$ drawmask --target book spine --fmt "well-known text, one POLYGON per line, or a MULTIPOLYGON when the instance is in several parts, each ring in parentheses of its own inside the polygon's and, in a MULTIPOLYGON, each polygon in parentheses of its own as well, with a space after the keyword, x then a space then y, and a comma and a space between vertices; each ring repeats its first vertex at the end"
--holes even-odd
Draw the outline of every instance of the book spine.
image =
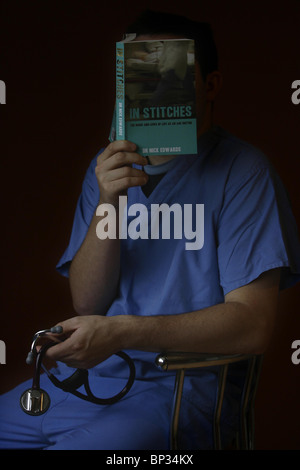
POLYGON ((125 66, 124 47, 124 43, 118 42, 116 45, 116 107, 115 111, 116 125, 116 140, 125 140, 125 66))

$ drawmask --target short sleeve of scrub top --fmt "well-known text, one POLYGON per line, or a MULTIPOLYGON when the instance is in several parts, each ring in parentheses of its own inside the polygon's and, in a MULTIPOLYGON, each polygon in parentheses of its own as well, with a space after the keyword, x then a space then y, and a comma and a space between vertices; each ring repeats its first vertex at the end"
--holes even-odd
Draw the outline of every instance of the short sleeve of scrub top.
POLYGON ((98 154, 91 162, 85 175, 82 186, 82 190, 78 200, 74 216, 73 224, 69 243, 57 266, 58 271, 64 276, 68 277, 68 274, 70 263, 80 247, 87 233, 90 224, 99 201, 99 190, 95 174, 95 170, 98 154))
POLYGON ((235 181, 226 187, 222 209, 219 216, 218 225, 218 259, 220 275, 220 283, 225 294, 254 280, 263 272, 276 268, 282 268, 280 289, 288 288, 300 279, 299 272, 300 263, 298 231, 286 191, 278 176, 271 166, 262 166, 261 162, 255 166, 242 178, 231 178, 235 181))

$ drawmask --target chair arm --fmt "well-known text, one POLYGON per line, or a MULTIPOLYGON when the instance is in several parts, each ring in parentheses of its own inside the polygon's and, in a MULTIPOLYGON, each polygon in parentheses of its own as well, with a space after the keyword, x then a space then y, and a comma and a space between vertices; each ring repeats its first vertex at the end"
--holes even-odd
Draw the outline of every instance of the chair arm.
POLYGON ((241 354, 236 354, 228 355, 224 354, 202 353, 170 352, 167 352, 158 354, 155 360, 155 363, 157 367, 165 371, 206 367, 225 365, 249 359, 254 356, 251 355, 241 354))

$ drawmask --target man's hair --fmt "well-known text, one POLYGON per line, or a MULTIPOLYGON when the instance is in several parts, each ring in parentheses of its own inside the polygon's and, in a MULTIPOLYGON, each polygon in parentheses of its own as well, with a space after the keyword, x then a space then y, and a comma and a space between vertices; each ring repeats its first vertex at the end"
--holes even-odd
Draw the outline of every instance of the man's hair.
POLYGON ((128 27, 126 33, 136 33, 137 35, 148 34, 171 34, 183 36, 188 39, 194 40, 195 44, 195 54, 200 66, 203 79, 205 80, 208 73, 218 70, 218 54, 211 27, 209 23, 193 21, 183 16, 173 14, 146 10, 128 27))

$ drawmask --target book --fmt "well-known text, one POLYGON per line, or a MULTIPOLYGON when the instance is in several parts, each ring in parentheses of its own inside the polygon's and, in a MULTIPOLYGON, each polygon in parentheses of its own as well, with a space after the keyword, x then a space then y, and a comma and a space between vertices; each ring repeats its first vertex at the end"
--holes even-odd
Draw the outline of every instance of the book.
POLYGON ((158 155, 176 155, 197 154, 196 92, 195 87, 195 64, 194 41, 189 39, 167 39, 140 41, 126 40, 116 43, 116 101, 113 121, 110 134, 110 140, 128 140, 134 142, 137 146, 139 153, 145 156, 158 155))

